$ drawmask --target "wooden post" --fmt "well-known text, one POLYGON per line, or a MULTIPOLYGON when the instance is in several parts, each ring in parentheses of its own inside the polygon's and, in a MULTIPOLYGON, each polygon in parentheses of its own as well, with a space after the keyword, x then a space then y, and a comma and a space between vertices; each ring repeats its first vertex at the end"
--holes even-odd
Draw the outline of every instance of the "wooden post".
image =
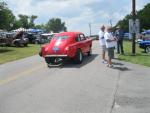
MULTIPOLYGON (((132 0, 132 14, 133 22, 135 22, 136 18, 136 0, 132 0)), ((136 45, 135 41, 136 37, 136 33, 134 32, 132 35, 132 54, 135 55, 136 53, 136 45)))

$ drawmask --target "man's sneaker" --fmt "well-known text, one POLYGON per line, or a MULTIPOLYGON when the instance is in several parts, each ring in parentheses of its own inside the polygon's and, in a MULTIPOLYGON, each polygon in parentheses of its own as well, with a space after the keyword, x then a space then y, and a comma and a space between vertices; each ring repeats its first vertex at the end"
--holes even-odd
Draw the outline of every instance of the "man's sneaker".
POLYGON ((113 65, 111 64, 112 65, 108 64, 107 63, 107 67, 112 68, 113 68, 113 65))
POLYGON ((110 68, 113 68, 113 65, 109 65, 110 68))
POLYGON ((109 63, 105 60, 103 60, 102 63, 106 64, 109 63))

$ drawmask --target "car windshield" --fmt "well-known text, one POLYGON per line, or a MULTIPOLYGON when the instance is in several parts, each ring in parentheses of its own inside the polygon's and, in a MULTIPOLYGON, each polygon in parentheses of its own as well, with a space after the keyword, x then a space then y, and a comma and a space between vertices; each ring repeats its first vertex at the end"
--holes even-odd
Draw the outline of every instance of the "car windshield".
POLYGON ((68 36, 66 35, 62 36, 54 36, 53 38, 57 40, 64 40, 68 38, 68 36))

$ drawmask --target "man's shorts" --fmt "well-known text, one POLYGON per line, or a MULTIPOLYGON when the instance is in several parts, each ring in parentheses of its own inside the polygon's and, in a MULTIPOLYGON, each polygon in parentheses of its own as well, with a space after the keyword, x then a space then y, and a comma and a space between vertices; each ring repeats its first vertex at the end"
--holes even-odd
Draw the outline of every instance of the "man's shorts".
POLYGON ((102 45, 101 48, 102 46, 102 51, 104 51, 104 53, 107 49, 106 50, 106 45, 102 45))
POLYGON ((112 59, 114 58, 114 47, 110 48, 107 48, 108 52, 108 57, 112 59))

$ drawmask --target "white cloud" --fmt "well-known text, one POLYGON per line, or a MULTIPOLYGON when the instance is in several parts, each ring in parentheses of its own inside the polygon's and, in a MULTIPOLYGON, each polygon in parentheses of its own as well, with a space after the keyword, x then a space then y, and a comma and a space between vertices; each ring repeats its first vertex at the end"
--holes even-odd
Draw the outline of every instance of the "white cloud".
POLYGON ((137 0, 136 2, 137 6, 137 10, 139 10, 143 8, 143 6, 144 6, 148 3, 150 3, 150 1, 148 0, 137 0))
MULTIPOLYGON (((123 0, 120 2, 117 0, 87 0, 83 1, 79 0, 24 0, 26 1, 18 0, 6 0, 6 1, 8 5, 15 15, 22 14, 31 15, 35 15, 39 16, 35 23, 46 23, 49 19, 54 17, 58 17, 62 19, 62 21, 65 21, 67 26, 68 30, 75 31, 81 31, 87 34, 89 33, 89 28, 88 24, 92 22, 92 30, 93 34, 97 33, 99 29, 99 26, 104 24, 106 25, 111 18, 114 26, 119 19, 122 19, 125 15, 130 13, 131 11, 131 1, 123 0)), ((145 4, 149 2, 149 0, 137 0, 137 9, 142 9, 145 4)))

